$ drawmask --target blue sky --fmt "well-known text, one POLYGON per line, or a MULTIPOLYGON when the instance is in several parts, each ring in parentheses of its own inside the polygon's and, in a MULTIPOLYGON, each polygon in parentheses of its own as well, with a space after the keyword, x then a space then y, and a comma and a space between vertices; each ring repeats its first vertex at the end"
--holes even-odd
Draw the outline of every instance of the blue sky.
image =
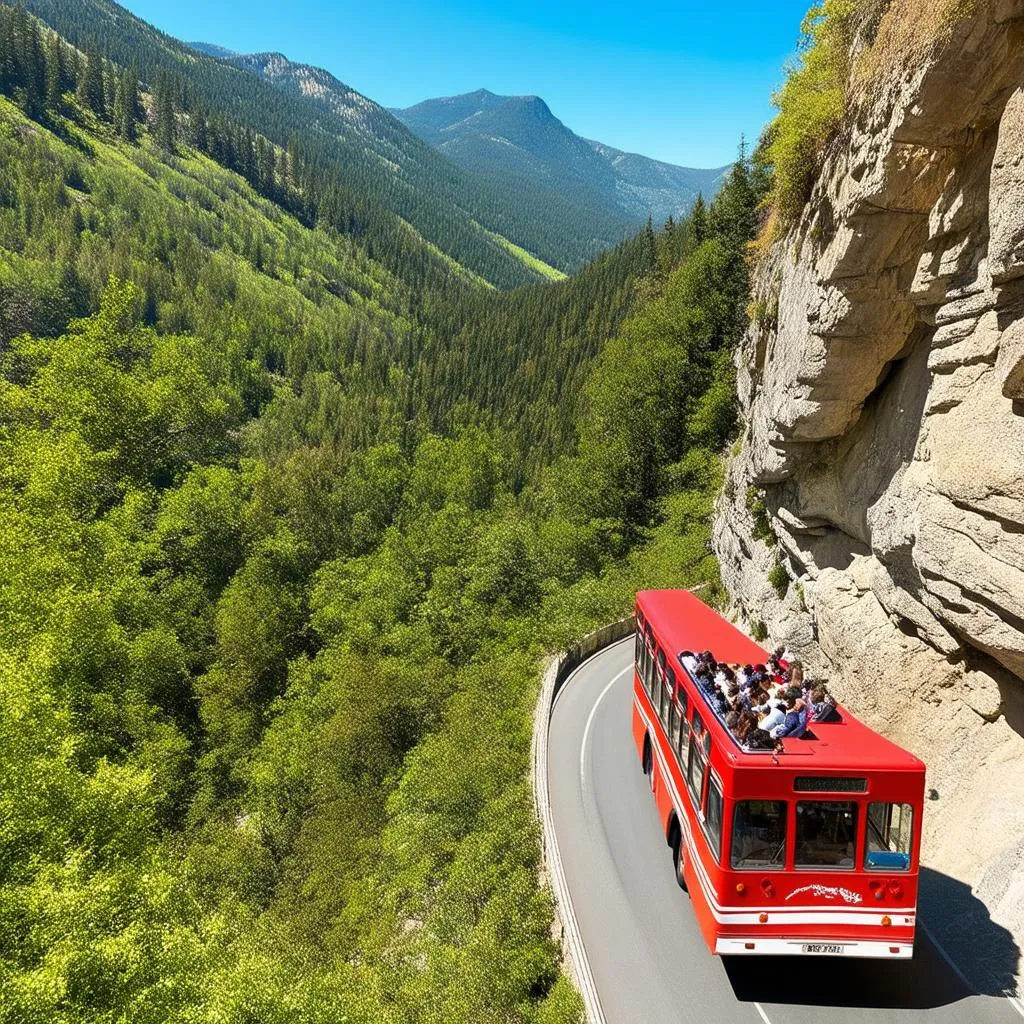
POLYGON ((541 95, 562 121, 577 133, 623 149, 689 166, 717 166, 733 159, 741 132, 754 139, 771 114, 770 93, 781 82, 783 62, 794 52, 800 22, 810 0, 645 0, 641 3, 522 0, 432 0, 381 0, 352 4, 313 0, 250 0, 244 5, 206 0, 126 0, 131 11, 179 38, 217 43, 240 52, 280 50, 292 59, 325 67, 347 84, 386 106, 408 106, 423 99, 487 88, 496 93, 541 95))

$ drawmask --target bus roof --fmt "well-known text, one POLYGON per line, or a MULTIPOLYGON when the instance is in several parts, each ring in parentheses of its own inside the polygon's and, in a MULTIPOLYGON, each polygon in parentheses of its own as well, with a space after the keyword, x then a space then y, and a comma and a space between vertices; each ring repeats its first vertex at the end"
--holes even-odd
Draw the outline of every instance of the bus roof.
MULTIPOLYGON (((768 652, 687 590, 648 590, 637 593, 637 604, 677 667, 679 654, 684 651, 710 651, 717 661, 734 664, 756 664, 767 662, 768 652)), ((784 752, 780 757, 782 765, 796 768, 852 770, 872 769, 922 772, 925 767, 922 761, 858 720, 843 705, 838 705, 840 720, 826 723, 814 722, 809 728, 810 735, 797 739, 784 739, 784 752)), ((713 714, 707 716, 710 729, 728 757, 739 766, 764 766, 764 753, 747 752, 739 745, 719 718, 713 714)))

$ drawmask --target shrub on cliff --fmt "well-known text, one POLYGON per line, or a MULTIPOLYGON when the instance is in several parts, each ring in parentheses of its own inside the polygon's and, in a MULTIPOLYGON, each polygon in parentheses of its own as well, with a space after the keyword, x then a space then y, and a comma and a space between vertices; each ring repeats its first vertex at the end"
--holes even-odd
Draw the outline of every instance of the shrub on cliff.
POLYGON ((861 5, 855 0, 825 0, 809 10, 802 24, 797 56, 788 68, 786 81, 772 99, 780 111, 768 130, 765 147, 768 160, 775 170, 771 200, 783 222, 795 221, 809 196, 821 154, 836 132, 844 109, 856 16, 861 5))

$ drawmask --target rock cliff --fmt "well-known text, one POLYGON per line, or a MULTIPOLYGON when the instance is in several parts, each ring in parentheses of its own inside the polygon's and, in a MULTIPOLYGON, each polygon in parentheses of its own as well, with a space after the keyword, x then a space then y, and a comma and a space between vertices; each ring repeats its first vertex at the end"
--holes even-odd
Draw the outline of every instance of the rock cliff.
POLYGON ((736 360, 745 435, 730 464, 717 511, 714 544, 738 614, 792 648, 862 717, 920 755, 928 763, 931 801, 926 804, 925 859, 936 871, 968 883, 996 921, 1024 945, 1024 76, 1024 1, 998 0, 980 4, 939 43, 858 93, 798 224, 774 245, 755 272, 755 317, 736 360))

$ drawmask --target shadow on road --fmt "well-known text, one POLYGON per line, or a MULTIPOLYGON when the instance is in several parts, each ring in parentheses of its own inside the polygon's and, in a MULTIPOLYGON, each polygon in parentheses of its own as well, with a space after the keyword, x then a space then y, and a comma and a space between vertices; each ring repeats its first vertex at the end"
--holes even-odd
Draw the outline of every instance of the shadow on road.
POLYGON ((987 908, 964 883, 929 869, 921 869, 920 918, 965 977, 958 977, 919 925, 914 959, 909 962, 824 958, 809 965, 808 958, 772 957, 722 957, 726 975, 738 1000, 783 1004, 909 1009, 928 1009, 953 1003, 975 994, 1000 997, 1013 989, 1021 953, 1010 932, 990 920, 987 908))

